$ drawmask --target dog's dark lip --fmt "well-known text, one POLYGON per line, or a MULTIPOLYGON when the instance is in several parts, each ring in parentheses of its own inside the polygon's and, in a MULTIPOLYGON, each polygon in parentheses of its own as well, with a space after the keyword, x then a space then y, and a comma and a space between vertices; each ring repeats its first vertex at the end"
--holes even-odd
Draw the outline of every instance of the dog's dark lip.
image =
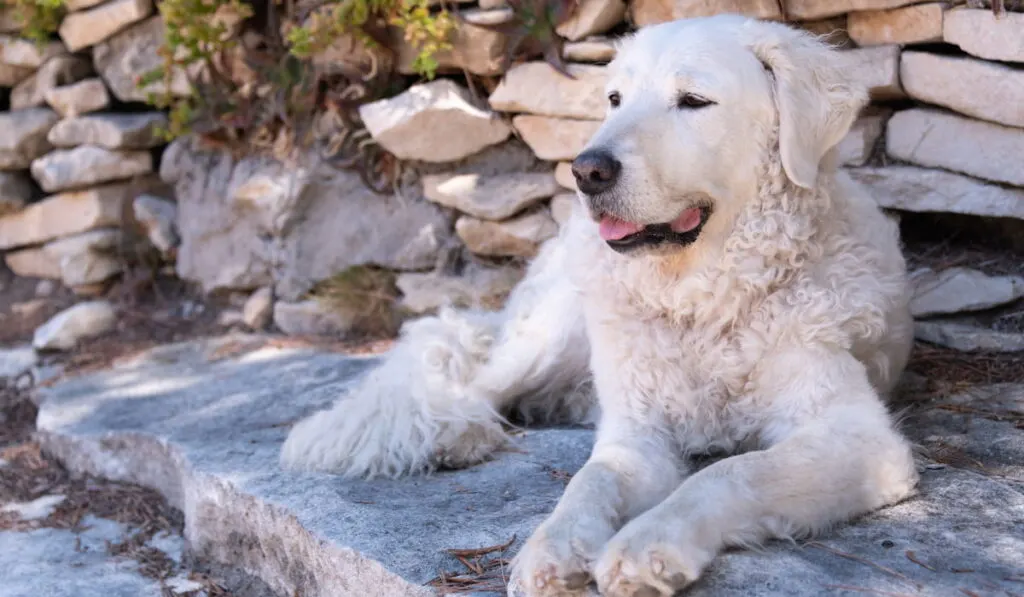
MULTIPOLYGON (((693 229, 683 233, 672 231, 670 223, 664 223, 645 225, 643 229, 635 233, 620 239, 605 241, 610 248, 620 253, 627 253, 645 247, 653 247, 670 243, 682 247, 688 246, 697 240, 704 226, 710 217, 713 211, 710 205, 698 205, 701 212, 701 219, 699 224, 693 229)), ((597 218, 599 221, 603 214, 598 214, 597 218)))

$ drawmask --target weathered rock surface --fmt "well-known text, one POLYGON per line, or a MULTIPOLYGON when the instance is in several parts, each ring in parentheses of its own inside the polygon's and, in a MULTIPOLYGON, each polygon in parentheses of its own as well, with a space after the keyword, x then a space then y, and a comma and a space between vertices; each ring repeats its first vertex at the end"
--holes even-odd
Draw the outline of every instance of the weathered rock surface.
POLYGON ((424 84, 416 85, 395 97, 366 104, 359 108, 360 117, 375 140, 390 152, 403 159, 431 162, 446 162, 459 160, 505 140, 511 133, 510 128, 494 115, 476 105, 467 90, 445 78, 424 84))
POLYGON ((35 331, 33 339, 33 347, 37 350, 69 350, 75 347, 80 341, 101 335, 113 329, 116 323, 116 311, 109 302, 99 300, 80 303, 60 312, 35 331))
POLYGON ((163 60, 158 52, 164 41, 164 27, 162 17, 153 16, 127 28, 93 47, 92 54, 95 67, 115 97, 122 101, 145 101, 149 94, 160 94, 169 92, 176 96, 188 96, 191 92, 191 86, 184 71, 176 70, 172 75, 169 89, 164 81, 158 81, 141 88, 136 85, 136 78, 163 65, 163 60))
POLYGON ((840 164, 848 166, 863 166, 871 156, 874 149, 884 130, 887 118, 891 115, 891 111, 883 109, 870 108, 856 120, 850 131, 839 144, 837 150, 840 164))
POLYGON ((444 275, 433 273, 405 273, 397 276, 396 283, 403 296, 400 303, 403 308, 415 314, 431 313, 444 306, 479 309, 497 309, 503 304, 503 300, 523 277, 523 270, 515 267, 474 267, 469 268, 460 275, 444 275))
POLYGON ((781 19, 780 3, 775 0, 635 0, 631 5, 632 20, 638 26, 660 23, 678 19, 708 16, 724 13, 737 13, 764 19, 781 19))
MULTIPOLYGON (((507 40, 506 35, 477 26, 461 20, 457 20, 453 31, 447 40, 452 48, 432 54, 438 65, 438 71, 444 73, 456 73, 465 70, 477 75, 488 76, 500 75, 503 70, 507 40)), ((416 72, 414 64, 420 50, 405 39, 403 29, 392 28, 392 45, 397 51, 397 69, 404 74, 412 74, 416 72)), ((473 20, 475 11, 471 9, 463 12, 462 19, 473 20)))
MULTIPOLYGON (((67 380, 40 391, 39 426, 44 447, 73 470, 140 483, 159 489, 186 516, 185 537, 190 554, 241 568, 268 583, 276 593, 346 597, 425 597, 434 593, 422 585, 443 571, 461 568, 444 550, 497 545, 515 537, 510 556, 551 511, 565 488, 556 471, 573 474, 589 456, 593 432, 581 429, 533 429, 513 440, 513 450, 497 453, 494 460, 468 469, 395 480, 343 480, 330 475, 284 472, 276 460, 290 422, 329 405, 375 360, 265 346, 231 358, 218 357, 218 346, 240 344, 237 338, 159 348, 151 355, 113 370, 67 380)), ((938 452, 945 439, 954 442, 986 469, 938 464, 927 450, 919 459, 923 475, 918 496, 825 533, 815 544, 799 545, 771 542, 761 551, 733 550, 717 558, 702 581, 686 592, 695 597, 748 594, 754 597, 818 597, 840 585, 878 592, 945 596, 1018 590, 1014 579, 1024 555, 1024 497, 1021 492, 1024 433, 1012 424, 928 407, 908 418, 905 425, 912 438, 938 452)), ((970 405, 991 412, 1010 399, 1003 390, 970 405)))
POLYGON ((0 349, 0 381, 15 378, 34 367, 38 361, 38 356, 34 349, 29 346, 5 349, 0 349))
POLYGON ((902 54, 900 71, 902 84, 908 95, 920 101, 949 108, 962 114, 1010 126, 1024 127, 1024 71, 997 63, 970 58, 941 55, 916 51, 906 51, 902 54))
POLYGON ((66 118, 58 122, 48 133, 48 142, 57 147, 75 147, 81 145, 93 145, 110 149, 146 149, 161 145, 163 141, 158 134, 159 128, 167 126, 167 116, 161 112, 147 113, 119 113, 95 114, 66 118))
POLYGON ((481 255, 494 256, 531 257, 536 254, 542 242, 555 236, 559 228, 546 208, 500 222, 494 222, 482 220, 468 216, 462 216, 456 222, 455 231, 471 252, 481 255))
POLYGON ((1024 13, 1009 12, 997 17, 988 9, 976 9, 958 8, 948 12, 945 17, 943 35, 944 41, 958 46, 967 53, 986 59, 1014 62, 1024 62, 1024 37, 1020 33, 1024 27, 1024 13))
POLYGON ((59 30, 59 34, 70 52, 75 52, 94 45, 107 39, 120 31, 152 14, 154 8, 152 0, 110 0, 93 8, 68 14, 62 21, 59 30))
POLYGON ((12 110, 17 110, 45 105, 45 93, 55 88, 73 83, 85 78, 92 74, 92 67, 88 60, 81 57, 64 54, 53 58, 46 62, 33 74, 20 83, 11 91, 10 104, 12 110))
POLYGON ((912 276, 914 292, 910 307, 914 317, 926 317, 989 309, 1010 303, 1024 296, 1024 276, 989 276, 980 271, 961 267, 952 267, 939 272, 928 269, 917 271, 912 276))
POLYGON ((0 137, 0 170, 19 170, 28 168, 33 160, 48 152, 52 147, 47 140, 48 131, 60 119, 56 113, 46 108, 32 108, 23 110, 14 110, 7 112, 0 112, 0 130, 5 131, 0 137))
POLYGON ((983 181, 940 170, 907 166, 892 165, 885 167, 848 169, 852 178, 866 187, 881 207, 916 212, 947 212, 963 214, 1024 219, 1024 190, 990 184, 983 181))
POLYGON ((46 43, 41 46, 32 40, 6 35, 0 35, 0 62, 10 66, 37 69, 48 60, 66 52, 62 44, 55 41, 46 43))
POLYGON ((847 18, 849 35, 860 46, 895 44, 915 44, 941 41, 943 37, 943 16, 948 7, 944 2, 931 2, 887 10, 855 12, 850 13, 847 18))
POLYGON ((0 217, 0 250, 42 243, 58 238, 106 226, 115 226, 121 224, 121 207, 127 188, 125 184, 114 184, 87 190, 63 193, 32 204, 18 213, 0 217))
POLYGON ((899 76, 900 48, 897 44, 844 50, 840 52, 841 60, 841 67, 849 78, 860 82, 867 87, 871 98, 875 100, 897 99, 905 96, 900 83, 899 76))
POLYGON ((898 112, 890 119, 887 127, 886 148, 889 155, 901 160, 928 167, 938 167, 1012 185, 1024 186, 1024 169, 1020 168, 1019 156, 1024 154, 1024 130, 966 118, 934 109, 915 108, 898 112))
POLYGON ((145 229, 149 242, 164 255, 168 254, 181 242, 177 229, 177 206, 175 202, 148 194, 143 194, 135 198, 132 204, 133 214, 137 222, 145 229))
POLYGON ((606 63, 611 61, 615 57, 616 51, 613 43, 608 38, 589 38, 581 41, 567 43, 563 48, 563 58, 569 61, 576 62, 585 62, 606 63))
POLYGON ((245 301, 242 312, 242 322, 251 329, 256 330, 262 330, 270 323, 273 317, 274 310, 273 289, 269 287, 263 287, 255 292, 245 301))
POLYGON ((538 157, 544 160, 555 161, 564 161, 573 160, 582 150, 601 125, 601 121, 587 120, 573 120, 531 115, 518 115, 513 120, 513 126, 538 157))
POLYGON ((920 340, 964 352, 984 351, 989 352, 1015 352, 1024 351, 1024 334, 1020 333, 998 331, 968 322, 962 322, 955 320, 943 321, 937 320, 915 322, 915 337, 920 340))
POLYGON ((423 176, 424 195, 432 201, 482 219, 501 220, 554 195, 560 190, 552 172, 523 172, 489 177, 470 174, 445 174, 423 176))
POLYGON ((579 5, 575 14, 567 20, 557 26, 556 31, 560 36, 573 41, 577 41, 596 34, 605 33, 619 24, 623 19, 626 13, 626 4, 621 0, 583 0, 579 5))
POLYGON ((303 336, 343 336, 352 329, 353 323, 341 313, 329 309, 318 300, 310 299, 298 302, 277 301, 273 305, 272 317, 275 325, 285 334, 303 336))
POLYGON ((809 20, 818 19, 855 11, 871 11, 891 9, 915 3, 920 0, 785 0, 785 4, 787 15, 790 19, 801 20, 809 20))
POLYGON ((604 89, 607 79, 606 70, 603 66, 568 64, 568 71, 575 79, 570 78, 558 72, 548 63, 541 61, 524 63, 513 68, 506 74, 488 100, 492 109, 507 112, 517 112, 557 117, 599 120, 604 118, 608 103, 604 89))
POLYGON ((559 226, 564 226, 573 212, 577 209, 583 210, 575 193, 562 193, 552 198, 550 204, 550 208, 552 217, 559 226))
POLYGON ((556 165, 555 174, 556 182, 562 187, 574 191, 578 190, 575 178, 572 172, 572 162, 560 162, 556 165))
POLYGON ((27 67, 12 66, 0 62, 0 87, 14 87, 32 75, 35 70, 27 67))
POLYGON ((40 248, 34 247, 6 253, 3 258, 8 268, 17 275, 23 277, 51 279, 61 279, 60 263, 40 248))
POLYGON ((69 11, 78 11, 93 7, 105 1, 106 0, 65 0, 64 4, 69 11))
POLYGON ((847 15, 841 15, 812 21, 790 22, 794 26, 819 36, 824 36, 829 44, 837 48, 851 48, 856 46, 850 38, 848 31, 847 15))
POLYGON ((29 179, 23 172, 6 172, 0 171, 0 217, 18 211, 33 197, 33 190, 29 179))
POLYGON ((45 192, 54 192, 114 181, 128 179, 137 175, 153 172, 152 155, 147 151, 111 150, 92 145, 86 145, 66 150, 56 150, 33 161, 31 167, 32 174, 45 192))
POLYGON ((100 78, 88 78, 69 85, 55 87, 47 91, 44 95, 45 102, 63 117, 72 117, 104 109, 110 105, 110 98, 106 87, 100 78))
POLYGON ((91 231, 53 241, 43 246, 43 252, 58 264, 61 282, 68 287, 74 287, 92 285, 105 281, 122 271, 122 263, 117 257, 116 252, 121 236, 120 230, 115 228, 105 228, 91 231))
POLYGON ((236 160, 227 153, 198 151, 185 140, 174 142, 165 152, 161 165, 161 178, 175 186, 178 209, 178 232, 181 238, 177 261, 177 272, 182 278, 199 282, 206 292, 218 289, 253 289, 274 284, 276 295, 289 302, 298 299, 316 282, 354 265, 375 264, 389 269, 413 270, 433 268, 440 251, 451 237, 450 222, 438 207, 411 193, 402 198, 381 196, 370 192, 355 174, 331 169, 312 170, 303 159, 296 165, 256 156, 236 160))

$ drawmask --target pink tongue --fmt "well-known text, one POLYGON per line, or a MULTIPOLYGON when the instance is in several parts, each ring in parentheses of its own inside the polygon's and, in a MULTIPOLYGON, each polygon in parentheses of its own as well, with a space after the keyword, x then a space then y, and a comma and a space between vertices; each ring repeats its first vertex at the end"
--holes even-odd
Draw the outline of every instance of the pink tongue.
POLYGON ((623 221, 608 215, 604 215, 600 220, 599 231, 601 238, 606 241, 613 240, 619 240, 638 232, 643 229, 643 225, 623 221))
POLYGON ((684 233, 694 229, 701 224, 702 214, 700 208, 690 208, 683 212, 680 216, 670 223, 671 229, 677 233, 684 233))

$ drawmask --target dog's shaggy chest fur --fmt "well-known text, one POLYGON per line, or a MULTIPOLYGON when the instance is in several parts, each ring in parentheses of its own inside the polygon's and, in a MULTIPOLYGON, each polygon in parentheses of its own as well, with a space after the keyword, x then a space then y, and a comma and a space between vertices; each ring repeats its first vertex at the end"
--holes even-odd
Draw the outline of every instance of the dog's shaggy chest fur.
POLYGON ((723 548, 812 534, 911 495, 918 478, 909 447, 896 429, 884 403, 907 361, 912 335, 908 289, 896 226, 859 187, 835 169, 835 148, 866 101, 866 91, 845 80, 834 52, 807 34, 782 25, 729 16, 674 22, 646 28, 624 43, 608 72, 609 113, 572 168, 580 186, 579 203, 558 237, 546 243, 500 314, 451 310, 408 324, 397 347, 349 395, 296 425, 281 451, 285 466, 358 476, 397 475, 478 464, 507 440, 500 415, 520 414, 526 421, 575 422, 599 419, 593 451, 550 516, 523 545, 512 564, 510 594, 532 597, 584 597, 593 585, 606 597, 667 597, 694 581, 723 548), (705 453, 730 455, 698 471, 688 457, 705 453))

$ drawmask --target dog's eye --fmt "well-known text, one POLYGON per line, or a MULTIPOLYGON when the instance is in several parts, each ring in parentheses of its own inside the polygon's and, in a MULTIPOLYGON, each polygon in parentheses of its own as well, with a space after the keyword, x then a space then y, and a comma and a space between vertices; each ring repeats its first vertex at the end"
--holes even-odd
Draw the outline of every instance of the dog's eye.
POLYGON ((678 97, 676 107, 682 109, 695 109, 704 107, 716 103, 697 95, 688 93, 684 93, 678 97))
POLYGON ((617 92, 611 92, 608 96, 608 100, 610 105, 614 108, 619 106, 621 101, 621 95, 617 92))

